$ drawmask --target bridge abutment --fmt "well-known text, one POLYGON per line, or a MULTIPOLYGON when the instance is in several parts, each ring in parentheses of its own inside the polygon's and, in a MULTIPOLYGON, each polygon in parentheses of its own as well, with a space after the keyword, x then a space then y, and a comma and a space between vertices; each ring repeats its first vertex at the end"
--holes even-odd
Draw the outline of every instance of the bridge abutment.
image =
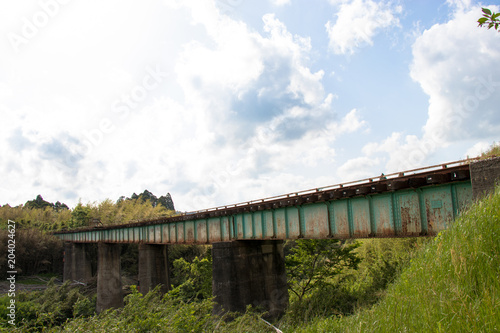
POLYGON ((83 243, 72 243, 66 242, 65 245, 64 260, 64 264, 63 281, 72 280, 81 281, 85 281, 91 279, 92 275, 91 262, 88 256, 87 249, 87 244, 83 243))
POLYGON ((121 248, 120 244, 102 243, 98 243, 98 259, 97 282, 97 298, 96 311, 99 313, 110 308, 118 308, 123 306, 123 297, 121 277, 121 271, 120 256, 121 248))
POLYGON ((215 297, 214 313, 219 314, 226 312, 245 312, 247 305, 261 308, 269 313, 268 317, 275 318, 283 314, 288 304, 288 295, 283 247, 283 240, 252 240, 250 241, 238 241, 214 243, 212 248, 213 272, 212 290, 215 297))
POLYGON ((161 284, 160 291, 165 294, 169 289, 170 284, 168 266, 168 245, 140 244, 139 247, 139 265, 138 269, 139 291, 144 295, 157 286, 161 284))
POLYGON ((494 157, 494 158, 483 160, 476 162, 470 164, 470 169, 472 190, 473 198, 476 200, 482 196, 486 194, 493 193, 496 185, 500 182, 500 157, 494 157))

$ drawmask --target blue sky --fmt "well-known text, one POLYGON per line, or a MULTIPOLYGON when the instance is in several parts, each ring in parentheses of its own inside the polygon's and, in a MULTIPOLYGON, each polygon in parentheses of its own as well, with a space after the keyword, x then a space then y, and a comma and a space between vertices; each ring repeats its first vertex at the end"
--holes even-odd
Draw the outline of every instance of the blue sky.
POLYGON ((472 0, 424 1, 324 0, 306 1, 290 0, 106 1, 44 0, 0 3, 0 112, 3 120, 0 135, 0 204, 20 205, 40 193, 47 200, 65 202, 71 206, 150 190, 158 196, 170 192, 178 210, 195 210, 323 186, 475 156, 499 140, 500 128, 500 34, 476 27, 483 5, 499 11, 499 1, 480 3, 472 0))

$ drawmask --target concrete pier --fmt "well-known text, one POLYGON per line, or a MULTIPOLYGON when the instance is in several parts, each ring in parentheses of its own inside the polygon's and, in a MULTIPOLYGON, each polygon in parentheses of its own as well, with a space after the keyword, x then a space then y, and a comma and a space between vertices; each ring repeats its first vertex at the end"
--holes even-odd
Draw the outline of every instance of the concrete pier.
POLYGON ((213 266, 213 279, 212 288, 216 303, 212 312, 219 314, 226 312, 245 312, 246 306, 251 304, 255 307, 259 307, 269 313, 268 318, 277 318, 283 314, 288 304, 288 292, 287 288, 284 256, 282 240, 254 240, 250 241, 239 241, 214 243, 212 248, 213 266))
POLYGON ((86 248, 88 244, 82 243, 73 243, 65 242, 64 262, 64 266, 63 281, 71 280, 72 281, 79 281, 81 282, 86 281, 92 278, 91 262, 86 248))
POLYGON ((500 183, 500 157, 496 157, 484 160, 476 162, 470 164, 470 169, 472 189, 473 198, 476 200, 483 196, 483 195, 493 193, 495 186, 500 183))
POLYGON ((144 295, 157 286, 161 284, 161 292, 166 293, 169 289, 170 284, 168 268, 168 245, 139 244, 139 265, 138 269, 139 291, 144 295))
POLYGON ((99 313, 110 308, 118 308, 123 306, 123 295, 121 277, 120 252, 121 248, 120 244, 102 243, 98 243, 98 263, 97 286, 97 298, 96 311, 99 313))

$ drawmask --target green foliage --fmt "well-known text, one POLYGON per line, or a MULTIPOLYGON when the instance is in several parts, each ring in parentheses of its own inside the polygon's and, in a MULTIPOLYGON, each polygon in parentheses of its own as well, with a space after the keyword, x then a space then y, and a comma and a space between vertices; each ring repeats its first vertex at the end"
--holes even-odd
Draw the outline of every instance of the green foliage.
POLYGON ((362 246, 358 249, 358 253, 361 259, 359 270, 351 283, 351 288, 356 290, 361 294, 357 297, 368 306, 376 302, 382 294, 381 292, 398 277, 401 272, 409 263, 416 249, 422 246, 428 240, 425 238, 401 238, 399 239, 368 239, 362 241, 362 246))
POLYGON ((103 225, 127 223, 135 220, 150 219, 175 215, 174 205, 170 194, 158 198, 150 192, 146 191, 134 199, 120 199, 116 203, 109 199, 107 199, 99 203, 78 204, 74 209, 70 210, 68 206, 58 201, 54 204, 46 201, 39 194, 35 200, 28 201, 22 206, 12 207, 8 205, 0 206, 0 229, 6 229, 7 224, 7 220, 15 220, 17 229, 26 228, 35 228, 46 231, 56 231, 73 228, 91 226, 90 221, 95 219, 100 221, 103 225))
POLYGON ((490 9, 486 8, 482 8, 483 17, 479 18, 477 22, 479 27, 483 27, 484 26, 488 28, 489 29, 493 28, 498 31, 500 31, 499 26, 500 28, 500 13, 495 13, 490 10, 490 9))
MULTIPOLYGON (((173 244, 169 246, 168 254, 169 262, 173 263, 176 259, 183 258, 189 262, 191 262, 197 257, 202 258, 211 255, 211 246, 199 245, 195 245, 173 244)), ((180 283, 175 283, 173 284, 177 285, 180 283)))
POLYGON ((212 316, 212 310, 213 304, 211 299, 207 299, 196 302, 185 302, 171 295, 161 296, 158 288, 144 295, 138 292, 135 286, 131 288, 131 293, 125 297, 125 306, 121 309, 109 310, 91 317, 70 319, 60 327, 54 327, 46 332, 132 332, 136 333, 143 332, 259 332, 268 332, 272 331, 262 319, 260 314, 250 307, 245 314, 237 317, 232 322, 226 322, 224 317, 212 316))
POLYGON ((95 295, 91 298, 80 295, 79 296, 77 300, 73 305, 73 315, 75 318, 80 317, 87 317, 91 316, 95 314, 96 304, 97 295, 95 295))
POLYGON ((27 201, 24 206, 24 208, 31 209, 42 209, 47 207, 52 208, 57 211, 59 211, 65 209, 69 209, 69 207, 65 204, 58 201, 54 204, 44 200, 42 196, 38 195, 35 200, 27 201))
POLYGON ((356 255, 354 251, 359 245, 358 243, 344 244, 339 240, 300 239, 296 241, 296 246, 291 249, 291 254, 286 257, 286 266, 288 277, 289 290, 298 297, 299 303, 306 294, 312 290, 324 287, 326 285, 332 283, 332 277, 340 274, 349 268, 356 268, 359 263, 359 259, 356 255))
POLYGON ((91 208, 87 206, 84 206, 80 203, 78 203, 76 207, 73 210, 71 214, 71 222, 69 226, 70 228, 74 228, 88 226, 91 216, 91 208))
POLYGON ((62 227, 66 227, 71 219, 71 211, 66 209, 56 210, 51 207, 37 208, 27 209, 21 206, 17 207, 11 207, 7 205, 0 207, 0 229, 5 229, 7 225, 7 220, 12 220, 16 222, 16 229, 24 229, 35 228, 46 231, 60 230, 62 227))
MULTIPOLYGON (((20 275, 34 275, 40 273, 58 273, 62 272, 63 258, 63 242, 58 238, 35 229, 19 229, 16 233, 16 269, 20 275)), ((7 253, 7 246, 8 232, 4 230, 0 230, 0 253, 7 253)), ((3 279, 7 271, 7 256, 0 256, 0 275, 3 279)))
POLYGON ((344 319, 319 319, 313 325, 298 331, 305 332, 327 331, 333 332, 497 332, 500 326, 500 279, 500 187, 497 187, 495 194, 486 198, 475 204, 452 224, 450 228, 442 232, 431 242, 420 249, 409 265, 389 288, 384 299, 373 308, 344 319))
POLYGON ((357 269, 345 269, 343 273, 328 277, 329 283, 323 285, 310 291, 299 301, 297 296, 290 298, 291 302, 284 320, 288 330, 292 330, 297 325, 316 321, 320 318, 335 316, 347 316, 353 314, 357 309, 373 306, 384 294, 384 290, 400 273, 410 260, 414 249, 424 243, 426 239, 416 238, 409 239, 370 239, 360 240, 359 247, 354 250, 360 261, 357 269))
POLYGON ((147 190, 146 190, 139 195, 133 193, 131 197, 127 198, 123 196, 119 198, 117 202, 118 204, 127 201, 131 200, 138 201, 141 203, 148 202, 153 206, 151 207, 163 206, 164 209, 175 211, 174 203, 169 192, 166 196, 162 196, 158 199, 154 194, 147 190))
POLYGON ((208 299, 212 297, 212 259, 209 250, 206 257, 201 259, 197 257, 190 263, 183 258, 179 258, 173 262, 173 279, 180 283, 169 293, 171 297, 182 299, 184 301, 189 301, 203 299, 208 299))
MULTIPOLYGON (((95 304, 95 300, 90 300, 80 293, 79 289, 71 286, 68 281, 60 286, 55 285, 53 278, 48 284, 48 288, 44 291, 30 292, 21 292, 16 294, 16 327, 24 332, 33 332, 63 324, 69 318, 76 316, 88 316, 94 314, 95 304)), ((12 327, 7 322, 6 307, 2 306, 0 309, 0 328, 12 327)), ((5 296, 0 299, 0 304, 8 302, 10 298, 5 296)))
POLYGON ((149 200, 144 200, 137 199, 133 200, 125 200, 119 201, 115 204, 110 200, 106 200, 98 204, 90 206, 92 211, 91 215, 93 218, 98 219, 105 225, 127 223, 134 220, 151 219, 161 217, 166 217, 175 215, 175 211, 166 209, 163 205, 159 205, 153 206, 149 200))

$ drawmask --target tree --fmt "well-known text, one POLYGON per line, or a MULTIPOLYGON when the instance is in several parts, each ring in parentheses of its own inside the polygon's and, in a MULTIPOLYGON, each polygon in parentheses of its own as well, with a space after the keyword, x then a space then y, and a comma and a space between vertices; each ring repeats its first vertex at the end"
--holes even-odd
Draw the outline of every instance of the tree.
POLYGON ((479 27, 487 26, 489 30, 490 29, 493 28, 498 31, 500 32, 499 28, 500 24, 500 20, 499 19, 500 13, 495 13, 490 10, 490 9, 486 8, 482 8, 483 16, 484 17, 479 18, 477 22, 479 27))
POLYGON ((88 226, 91 216, 91 208, 87 206, 83 206, 80 202, 73 210, 71 214, 71 227, 74 228, 79 227, 88 226))
POLYGON ((289 290, 297 296, 300 302, 306 294, 312 290, 333 282, 332 278, 349 268, 356 269, 360 261, 354 250, 359 247, 359 243, 346 244, 342 244, 340 240, 334 240, 302 239, 296 241, 296 246, 291 249, 291 253, 286 258, 286 266, 288 277, 289 290))
POLYGON ((187 301, 206 299, 210 298, 212 295, 212 261, 210 248, 208 250, 203 258, 195 257, 193 261, 189 262, 182 257, 177 259, 173 262, 173 273, 174 283, 177 282, 178 284, 170 293, 171 296, 187 301))
POLYGON ((69 210, 69 208, 66 204, 62 203, 59 201, 57 201, 54 206, 54 208, 56 211, 65 210, 63 209, 69 210))

